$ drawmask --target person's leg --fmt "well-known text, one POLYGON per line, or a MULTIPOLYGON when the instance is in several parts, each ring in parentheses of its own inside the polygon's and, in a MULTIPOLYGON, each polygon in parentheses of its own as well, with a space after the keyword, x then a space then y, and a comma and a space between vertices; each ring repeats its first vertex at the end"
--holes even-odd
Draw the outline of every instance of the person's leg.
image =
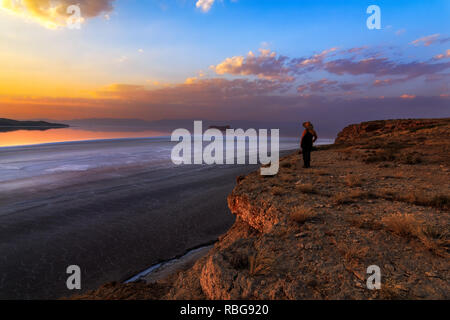
POLYGON ((307 151, 306 149, 302 149, 302 153, 304 165, 305 168, 307 164, 307 151))
POLYGON ((307 168, 309 167, 310 163, 309 164, 310 160, 310 150, 306 148, 302 150, 303 155, 304 167, 307 168))
POLYGON ((310 167, 311 155, 311 151, 309 148, 306 153, 306 160, 305 165, 308 169, 310 167))

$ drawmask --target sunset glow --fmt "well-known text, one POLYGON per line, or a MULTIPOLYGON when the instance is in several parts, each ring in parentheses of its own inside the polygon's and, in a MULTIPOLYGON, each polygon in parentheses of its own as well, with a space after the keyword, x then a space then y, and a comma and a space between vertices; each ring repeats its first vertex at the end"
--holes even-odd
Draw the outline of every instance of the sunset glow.
POLYGON ((303 112, 312 113, 312 105, 318 113, 329 114, 330 100, 337 106, 367 99, 374 103, 384 96, 383 107, 389 100, 396 107, 401 100, 411 103, 396 113, 412 118, 417 97, 436 106, 432 116, 448 115, 448 74, 449 62, 448 3, 434 0, 426 8, 433 11, 420 30, 413 23, 424 5, 420 2, 407 2, 407 8, 387 2, 379 4, 384 13, 382 30, 369 30, 364 26, 367 15, 362 7, 350 7, 330 1, 317 7, 313 1, 287 1, 274 7, 267 1, 255 3, 251 1, 187 1, 184 5, 168 0, 164 5, 149 1, 129 6, 125 0, 79 1, 83 20, 79 31, 67 28, 67 7, 76 3, 69 0, 26 0, 20 1, 2 0, 0 14, 0 100, 2 116, 20 119, 44 118, 61 120, 98 117, 119 118, 139 118, 148 120, 190 118, 207 116, 211 119, 231 118, 240 119, 267 119, 290 120, 289 109, 295 115, 303 112), (319 18, 315 32, 304 33, 312 22, 310 15, 326 17, 328 10, 343 19, 329 22, 319 18), (233 18, 238 12, 246 14, 246 20, 233 18), (261 101, 267 101, 268 105, 261 110, 261 101), (221 21, 227 21, 227 28, 222 28, 221 21), (256 38, 250 28, 258 29, 256 38), (235 42, 236 37, 249 40, 235 42))

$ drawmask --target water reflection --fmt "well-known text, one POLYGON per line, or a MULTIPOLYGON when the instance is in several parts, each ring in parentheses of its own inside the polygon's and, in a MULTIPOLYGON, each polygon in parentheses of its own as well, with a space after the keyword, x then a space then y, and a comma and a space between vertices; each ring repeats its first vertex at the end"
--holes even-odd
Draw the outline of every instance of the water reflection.
POLYGON ((5 128, 0 128, 0 147, 27 145, 63 142, 110 139, 135 138, 165 136, 170 135, 166 132, 151 130, 129 131, 124 128, 101 131, 78 128, 25 128, 5 128))

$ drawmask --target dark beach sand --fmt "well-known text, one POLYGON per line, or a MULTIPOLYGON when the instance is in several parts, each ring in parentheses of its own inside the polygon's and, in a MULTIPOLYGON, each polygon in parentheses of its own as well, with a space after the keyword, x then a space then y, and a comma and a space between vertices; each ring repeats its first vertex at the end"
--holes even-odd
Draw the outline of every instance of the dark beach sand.
POLYGON ((38 188, 28 183, 21 187, 0 193, 0 299, 54 299, 93 289, 109 281, 123 281, 154 264, 181 255, 190 249, 214 240, 234 223, 234 217, 228 210, 226 198, 235 185, 237 176, 255 170, 258 166, 216 166, 200 167, 190 166, 153 170, 144 166, 124 169, 116 168, 118 174, 98 169, 76 174, 76 179, 67 172, 67 183, 51 181, 38 188), (66 289, 66 268, 70 265, 79 265, 82 273, 82 290, 75 292, 66 289))

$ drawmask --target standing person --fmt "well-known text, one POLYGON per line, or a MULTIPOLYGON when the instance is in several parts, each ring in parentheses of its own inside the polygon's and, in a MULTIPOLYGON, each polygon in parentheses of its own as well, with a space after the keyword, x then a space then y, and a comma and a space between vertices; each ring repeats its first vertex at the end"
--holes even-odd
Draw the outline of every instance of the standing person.
POLYGON ((308 168, 310 167, 311 155, 313 144, 317 139, 317 135, 311 122, 306 122, 302 124, 305 129, 302 135, 301 141, 301 145, 304 163, 304 168, 308 168))

